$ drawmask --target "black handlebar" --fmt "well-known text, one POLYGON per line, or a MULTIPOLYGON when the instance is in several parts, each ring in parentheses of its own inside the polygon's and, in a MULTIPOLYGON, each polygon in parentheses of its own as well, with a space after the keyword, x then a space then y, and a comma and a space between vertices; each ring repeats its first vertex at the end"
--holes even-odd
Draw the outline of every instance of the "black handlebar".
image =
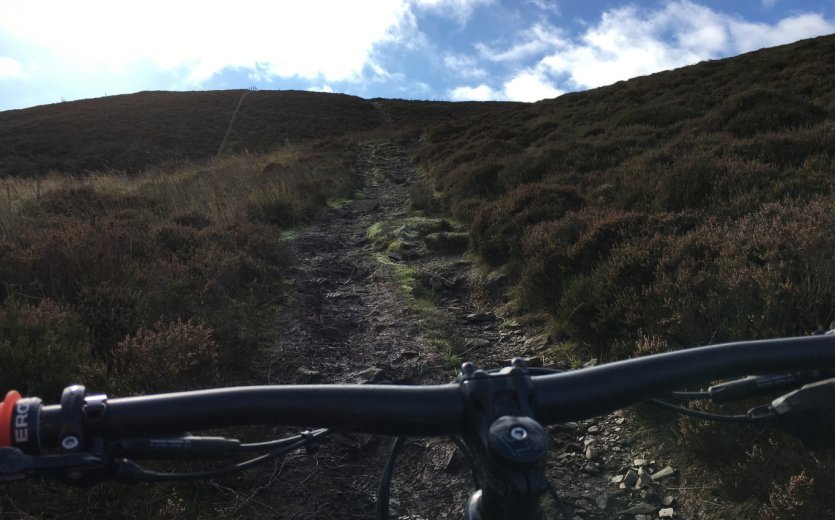
MULTIPOLYGON (((742 375, 808 370, 816 375, 783 377, 775 387, 787 387, 785 381, 803 382, 810 377, 825 377, 835 365, 835 334, 816 336, 723 344, 643 357, 574 371, 539 376, 519 359, 497 372, 477 370, 473 364, 465 362, 455 384, 426 386, 364 385, 285 385, 229 388, 112 399, 102 395, 87 395, 85 387, 74 385, 64 390, 60 405, 43 405, 38 398, 24 398, 12 391, 0 405, 0 481, 36 474, 53 474, 69 482, 84 483, 100 478, 113 478, 127 482, 208 478, 243 469, 302 447, 315 450, 317 439, 332 429, 395 436, 455 436, 470 462, 479 490, 472 494, 465 508, 466 520, 541 519, 540 500, 551 487, 544 473, 550 436, 542 425, 590 418, 691 385, 742 375), (226 455, 252 450, 267 453, 227 468, 184 473, 161 473, 143 468, 130 458, 226 455), (251 444, 218 437, 193 437, 183 432, 253 424, 326 427, 281 440, 251 444)), ((799 437, 809 448, 832 446, 835 439, 835 378, 810 384, 741 416, 719 416, 682 408, 688 415, 746 422, 773 422, 799 437)), ((740 397, 759 390, 760 375, 755 384, 732 382, 729 387, 740 397)), ((685 399, 711 394, 707 392, 684 392, 685 399)), ((385 471, 379 496, 387 497, 385 471)), ((665 407, 680 408, 670 403, 654 400, 665 407)), ((385 499, 377 511, 388 511, 385 499)), ((393 466, 395 448, 386 467, 393 466)))
MULTIPOLYGON (((428 386, 367 385, 290 385, 243 387, 110 399, 86 425, 90 433, 111 440, 248 424, 326 427, 346 431, 388 435, 429 436, 461 433, 466 418, 464 400, 460 383, 428 386)), ((648 356, 550 375, 532 377, 534 417, 544 425, 593 417, 693 384, 738 375, 835 366, 835 335, 821 335, 793 338, 723 344, 648 356)), ((42 448, 57 447, 64 419, 61 405, 39 406, 37 437, 42 448)))
MULTIPOLYGON (((430 386, 362 385, 292 385, 237 387, 123 398, 108 399, 102 435, 109 439, 180 433, 186 431, 241 425, 271 425, 327 427, 349 432, 359 432, 394 436, 399 435, 430 436, 448 434, 459 430, 463 415, 463 404, 457 384, 430 386)), ((61 420, 61 405, 43 406, 41 414, 41 439, 57 438, 61 420)))
POLYGON ((778 372, 835 366, 835 336, 830 335, 813 336, 721 344, 647 356, 534 379, 538 400, 538 420, 546 424, 584 419, 610 412, 690 385, 696 385, 707 381, 755 373, 778 372))

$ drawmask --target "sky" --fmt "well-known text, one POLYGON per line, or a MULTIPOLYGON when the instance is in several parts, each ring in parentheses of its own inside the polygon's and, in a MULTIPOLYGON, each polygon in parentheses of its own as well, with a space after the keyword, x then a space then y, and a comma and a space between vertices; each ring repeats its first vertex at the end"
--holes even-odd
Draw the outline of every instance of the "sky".
POLYGON ((221 2, 213 0, 0 0, 0 110, 149 90, 290 89, 346 93, 358 96, 434 100, 508 100, 529 102, 610 84, 621 80, 835 32, 835 0, 581 0, 277 0, 221 2))

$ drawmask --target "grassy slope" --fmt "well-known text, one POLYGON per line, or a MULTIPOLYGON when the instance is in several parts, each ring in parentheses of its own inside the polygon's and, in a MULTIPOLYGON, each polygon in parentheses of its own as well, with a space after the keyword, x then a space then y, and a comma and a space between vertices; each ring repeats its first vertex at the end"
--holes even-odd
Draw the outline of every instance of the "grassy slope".
POLYGON ((247 92, 226 150, 263 152, 286 142, 330 136, 371 129, 380 125, 381 119, 371 104, 357 97, 289 91, 260 91, 229 90, 205 92, 149 92, 56 104, 0 113, 0 152, 4 157, 0 175, 30 175, 52 170, 74 173, 114 169, 137 172, 151 166, 206 158, 215 155, 225 134, 238 100, 247 92))
MULTIPOLYGON (((656 264, 664 261, 668 272, 684 276, 686 248, 707 250, 704 265, 723 267, 726 279, 748 267, 752 278, 778 266, 783 275, 803 257, 821 267, 815 272, 796 272, 789 280, 796 286, 813 280, 827 287, 831 240, 822 220, 832 213, 831 196, 835 188, 831 150, 835 149, 835 68, 831 67, 835 38, 828 37, 622 82, 616 85, 521 107, 500 120, 484 116, 439 125, 428 131, 420 155, 456 216, 470 223, 475 248, 488 263, 517 273, 521 283, 519 303, 524 307, 549 311, 561 333, 605 356, 620 339, 634 344, 639 328, 674 347, 733 337, 795 333, 826 326, 835 318, 831 292, 798 296, 802 308, 770 325, 765 323, 778 309, 757 309, 750 323, 718 323, 714 317, 702 324, 675 323, 672 328, 653 331, 651 322, 677 320, 663 309, 629 308, 638 302, 622 301, 624 308, 614 310, 606 301, 586 303, 580 313, 573 312, 583 292, 607 293, 604 300, 627 287, 644 299, 647 290, 665 281, 656 264), (774 255, 778 235, 791 242, 794 259, 774 255), (652 258, 638 258, 629 247, 655 248, 652 258), (725 235, 726 246, 711 241, 711 232, 725 235), (624 277, 609 288, 603 278, 624 277), (734 266, 732 256, 749 255, 734 266)), ((653 303, 667 308, 682 295, 664 292, 653 303)), ((751 291, 772 289, 764 282, 751 291)), ((744 294, 715 294, 727 298, 744 294)), ((745 302, 762 295, 748 294, 745 302)))
MULTIPOLYGON (((419 154, 454 215, 470 224, 471 243, 488 266, 509 272, 518 282, 514 300, 520 310, 547 315, 557 342, 552 355, 611 359, 728 340, 804 334, 831 327, 835 320, 835 166, 832 153, 835 148, 835 37, 829 36, 617 83, 611 86, 520 107, 497 120, 482 115, 429 128, 419 154)), ((689 447, 682 465, 686 486, 707 487, 693 502, 711 518, 822 518, 832 515, 833 458, 822 453, 816 461, 795 442, 772 433, 710 426, 687 420, 671 427, 679 432, 674 442, 689 447), (716 496, 728 501, 730 510, 707 510, 716 496)))

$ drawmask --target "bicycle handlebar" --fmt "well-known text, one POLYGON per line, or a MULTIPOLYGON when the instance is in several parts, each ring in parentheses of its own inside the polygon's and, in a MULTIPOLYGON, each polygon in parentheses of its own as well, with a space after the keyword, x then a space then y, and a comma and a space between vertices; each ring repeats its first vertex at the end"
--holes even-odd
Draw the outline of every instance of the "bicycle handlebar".
POLYGON ((755 373, 784 371, 835 366, 835 336, 831 335, 814 336, 729 343, 658 354, 621 361, 535 379, 539 400, 537 418, 545 424, 584 419, 610 412, 686 386, 723 378, 755 373))
MULTIPOLYGON (((465 399, 461 388, 472 381, 464 377, 459 383, 425 386, 371 385, 289 385, 242 387, 109 399, 103 407, 85 406, 84 428, 110 441, 140 436, 173 434, 188 431, 241 425, 262 424, 292 426, 325 427, 346 431, 397 436, 431 436, 461 433, 466 421, 465 399)), ((835 335, 815 336, 722 344, 636 358, 558 374, 531 377, 534 418, 546 425, 597 416, 688 385, 744 374, 835 366, 835 335)), ((0 408, 0 419, 5 418, 8 437, 0 435, 0 439, 35 438, 40 449, 58 448, 66 420, 62 405, 38 406, 37 412, 22 413, 18 409, 32 401, 22 400, 15 405, 17 413, 0 408)))

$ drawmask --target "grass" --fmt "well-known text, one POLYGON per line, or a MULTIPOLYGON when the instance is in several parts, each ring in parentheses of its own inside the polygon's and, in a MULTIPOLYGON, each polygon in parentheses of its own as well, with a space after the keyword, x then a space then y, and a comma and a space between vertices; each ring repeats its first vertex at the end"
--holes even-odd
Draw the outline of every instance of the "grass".
POLYGON ((385 253, 377 253, 374 258, 388 270, 392 281, 403 293, 410 311, 415 315, 425 337, 436 350, 444 356, 451 369, 458 369, 463 361, 462 355, 465 349, 464 340, 454 333, 454 328, 448 321, 447 315, 435 304, 428 291, 421 286, 419 279, 419 275, 415 269, 403 263, 393 261, 385 253))
MULTIPOLYGON (((9 178, 9 198, 0 219, 0 377, 5 386, 55 403, 68 383, 82 382, 92 389, 120 395, 173 391, 253 382, 253 359, 269 338, 270 323, 283 300, 282 286, 290 259, 279 236, 307 222, 330 201, 347 198, 358 185, 355 148, 350 139, 327 139, 283 147, 273 153, 224 157, 136 175, 100 174, 76 178, 53 175, 40 179, 9 178)), ((49 517, 92 511, 101 516, 118 516, 134 510, 142 517, 177 518, 187 509, 189 515, 218 516, 215 502, 222 501, 211 489, 166 485, 133 493, 108 485, 92 494, 69 491, 65 493, 32 481, 4 489, 0 511, 26 516, 49 517), (148 505, 148 496, 159 497, 148 505)))

